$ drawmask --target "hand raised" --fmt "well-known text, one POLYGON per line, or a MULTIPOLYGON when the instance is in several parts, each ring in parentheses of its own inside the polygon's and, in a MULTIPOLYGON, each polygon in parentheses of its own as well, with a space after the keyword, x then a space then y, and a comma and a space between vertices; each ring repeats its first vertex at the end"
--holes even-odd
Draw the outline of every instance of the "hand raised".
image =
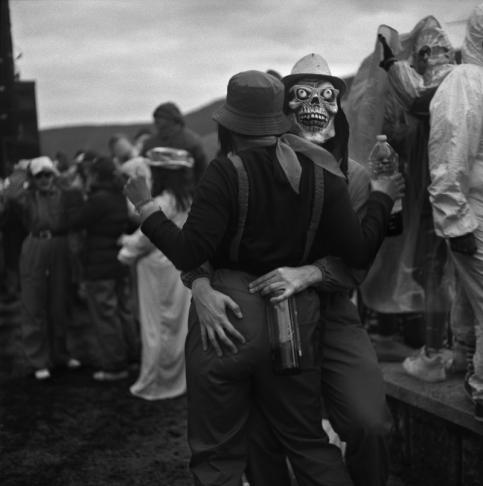
POLYGON ((382 34, 378 34, 378 42, 382 45, 383 51, 383 58, 379 64, 379 66, 388 71, 392 64, 397 60, 394 55, 392 50, 388 44, 386 38, 382 34))
POLYGON ((126 183, 123 191, 125 195, 133 205, 137 208, 144 203, 151 199, 151 192, 147 181, 145 177, 141 175, 136 175, 129 178, 126 183))

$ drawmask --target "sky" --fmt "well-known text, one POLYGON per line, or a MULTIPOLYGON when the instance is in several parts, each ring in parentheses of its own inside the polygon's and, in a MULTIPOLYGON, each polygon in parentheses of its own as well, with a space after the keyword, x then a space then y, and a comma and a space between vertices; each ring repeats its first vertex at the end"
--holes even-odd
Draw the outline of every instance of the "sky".
POLYGON ((164 101, 174 101, 185 114, 225 95, 228 79, 235 73, 250 69, 266 70, 273 69, 286 76, 296 61, 310 52, 317 52, 327 59, 333 74, 340 76, 354 74, 363 58, 373 51, 378 25, 387 24, 403 33, 408 32, 425 16, 434 15, 445 28, 455 47, 459 47, 463 39, 466 19, 480 0, 10 0, 10 11, 16 68, 22 80, 34 80, 36 85, 38 116, 40 129, 67 125, 150 122, 153 109, 164 101))

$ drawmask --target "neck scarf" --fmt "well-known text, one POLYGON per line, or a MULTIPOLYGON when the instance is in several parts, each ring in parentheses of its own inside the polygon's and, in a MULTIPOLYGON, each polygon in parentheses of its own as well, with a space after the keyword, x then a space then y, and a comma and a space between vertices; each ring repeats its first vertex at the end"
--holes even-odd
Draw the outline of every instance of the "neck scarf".
POLYGON ((300 153, 307 157, 317 166, 328 171, 334 175, 344 178, 343 174, 338 163, 331 153, 323 148, 296 135, 292 134, 285 134, 280 137, 270 136, 251 138, 246 141, 246 146, 238 149, 247 148, 251 148, 260 146, 276 145, 276 157, 290 185, 295 193, 299 194, 302 168, 297 156, 296 152, 300 153))

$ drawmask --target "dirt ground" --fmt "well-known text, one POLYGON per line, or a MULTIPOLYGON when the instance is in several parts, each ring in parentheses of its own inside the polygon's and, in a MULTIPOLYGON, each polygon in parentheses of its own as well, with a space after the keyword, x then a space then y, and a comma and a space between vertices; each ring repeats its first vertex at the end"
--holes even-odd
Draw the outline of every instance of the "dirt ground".
MULTIPOLYGON (((192 484, 188 468, 189 453, 186 441, 186 398, 149 402, 133 396, 129 393, 129 385, 135 381, 138 372, 132 371, 129 379, 109 384, 95 382, 91 377, 93 369, 88 367, 75 371, 57 370, 48 382, 38 382, 29 374, 20 349, 18 304, 13 303, 8 305, 0 304, 0 486, 187 486, 192 484)), ((88 363, 91 352, 87 331, 90 322, 79 308, 70 326, 77 355, 88 363)))
MULTIPOLYGON (((97 383, 92 378, 92 363, 95 351, 88 314, 84 306, 77 303, 73 305, 72 318, 68 325, 71 354, 87 365, 74 372, 66 369, 56 370, 48 382, 39 382, 34 379, 23 358, 20 342, 20 310, 18 302, 6 304, 0 301, 0 486, 191 486, 192 482, 188 468, 189 452, 186 440, 186 400, 184 396, 175 399, 149 402, 133 396, 129 393, 129 386, 137 378, 137 371, 132 370, 128 379, 113 383, 97 383)), ((391 477, 388 486, 404 486, 399 478, 391 477)))
POLYGON ((5 486, 46 486, 161 485, 184 486, 191 484, 189 473, 187 469, 188 451, 185 438, 186 398, 149 402, 131 396, 127 388, 134 378, 113 384, 101 384, 94 382, 88 370, 71 372, 66 370, 57 373, 48 383, 40 383, 31 378, 17 378, 1 384, 0 415, 0 485, 5 486))

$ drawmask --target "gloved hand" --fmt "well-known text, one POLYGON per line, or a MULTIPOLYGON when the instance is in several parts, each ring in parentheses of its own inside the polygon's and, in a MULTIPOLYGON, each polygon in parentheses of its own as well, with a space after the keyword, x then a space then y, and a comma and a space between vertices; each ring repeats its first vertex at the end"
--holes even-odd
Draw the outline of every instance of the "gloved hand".
POLYGON ((381 44, 383 48, 383 58, 379 65, 382 68, 387 71, 388 71, 391 66, 398 60, 394 55, 391 48, 387 43, 386 38, 382 34, 378 34, 378 40, 381 44))
POLYGON ((475 237, 473 233, 469 233, 458 237, 449 238, 451 250, 465 255, 472 255, 476 253, 477 247, 475 237))

